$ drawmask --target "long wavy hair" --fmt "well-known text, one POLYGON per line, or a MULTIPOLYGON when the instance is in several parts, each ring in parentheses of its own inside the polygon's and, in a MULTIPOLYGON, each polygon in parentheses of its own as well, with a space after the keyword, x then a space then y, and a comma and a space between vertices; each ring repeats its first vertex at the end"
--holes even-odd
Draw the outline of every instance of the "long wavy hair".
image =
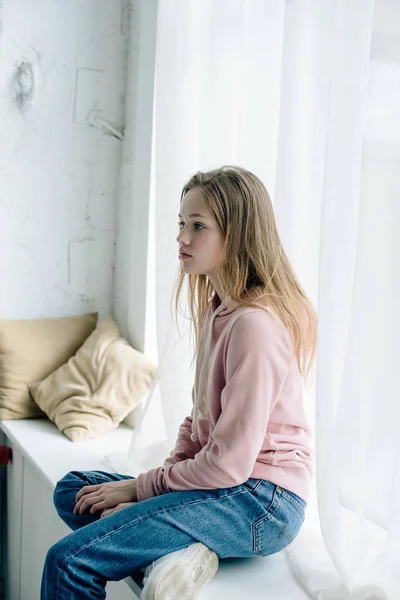
MULTIPOLYGON (((226 165, 213 171, 195 173, 183 187, 180 204, 188 190, 199 188, 209 211, 215 220, 224 238, 221 260, 216 273, 224 294, 240 305, 270 308, 286 326, 290 334, 300 373, 307 380, 313 367, 317 343, 317 314, 296 276, 279 238, 272 203, 266 188, 259 178, 249 171, 237 166, 226 165)), ((199 342, 206 312, 212 297, 216 291, 209 278, 203 274, 186 274, 180 265, 174 293, 176 318, 183 285, 186 279, 191 320, 195 334, 195 358, 199 348, 199 342)))

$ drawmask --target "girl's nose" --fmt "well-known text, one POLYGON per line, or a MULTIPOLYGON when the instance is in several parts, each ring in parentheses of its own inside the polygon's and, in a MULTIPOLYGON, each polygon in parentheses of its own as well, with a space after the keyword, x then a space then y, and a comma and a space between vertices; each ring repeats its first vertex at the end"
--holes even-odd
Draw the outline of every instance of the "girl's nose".
POLYGON ((176 239, 177 242, 179 243, 183 242, 183 245, 188 246, 189 246, 188 239, 188 235, 184 233, 183 229, 178 235, 176 239))

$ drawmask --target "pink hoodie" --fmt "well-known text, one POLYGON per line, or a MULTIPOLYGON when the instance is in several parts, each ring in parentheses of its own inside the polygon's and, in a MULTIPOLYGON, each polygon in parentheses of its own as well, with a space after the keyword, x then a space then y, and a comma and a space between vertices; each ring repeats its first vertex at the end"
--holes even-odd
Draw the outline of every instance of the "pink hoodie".
POLYGON ((282 322, 272 311, 267 313, 260 308, 239 307, 228 309, 215 294, 206 315, 197 359, 195 380, 192 392, 193 405, 191 413, 181 424, 175 448, 162 466, 139 474, 137 492, 139 501, 168 492, 197 489, 214 489, 238 486, 251 477, 267 480, 296 494, 307 503, 314 466, 311 427, 308 423, 303 402, 303 379, 298 369, 296 358, 291 359, 292 347, 289 334, 282 322))

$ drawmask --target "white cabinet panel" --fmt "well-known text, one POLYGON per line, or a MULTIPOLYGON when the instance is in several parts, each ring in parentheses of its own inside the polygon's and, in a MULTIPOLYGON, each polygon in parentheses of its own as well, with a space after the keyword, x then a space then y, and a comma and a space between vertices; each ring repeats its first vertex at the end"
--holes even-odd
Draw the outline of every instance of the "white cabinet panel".
POLYGON ((119 582, 109 582, 106 587, 107 597, 106 595, 107 600, 137 600, 138 598, 123 580, 119 582))
POLYGON ((20 570, 21 548, 21 534, 23 475, 24 467, 24 460, 22 456, 10 440, 6 438, 6 444, 12 448, 12 460, 7 467, 7 486, 5 548, 5 573, 6 577, 5 586, 5 596, 6 600, 20 600, 20 570))
POLYGON ((70 532, 68 528, 59 517, 52 502, 52 490, 38 475, 26 460, 24 469, 23 492, 22 527, 21 570, 21 577, 20 600, 39 600, 40 594, 41 575, 46 554, 49 547, 70 532))
MULTIPOLYGON (((5 494, 6 486, 6 478, 7 472, 5 468, 0 467, 0 599, 3 600, 4 598, 4 587, 5 567, 4 563, 5 551, 5 542, 4 538, 5 524, 5 512, 6 498, 5 494)), ((4 434, 0 429, 0 445, 6 445, 6 439, 4 434)))

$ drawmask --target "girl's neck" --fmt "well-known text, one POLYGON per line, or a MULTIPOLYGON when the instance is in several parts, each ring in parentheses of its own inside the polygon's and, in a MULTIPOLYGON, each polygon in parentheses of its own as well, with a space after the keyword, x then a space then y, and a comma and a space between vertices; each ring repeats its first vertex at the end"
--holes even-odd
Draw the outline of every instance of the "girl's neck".
POLYGON ((234 301, 228 296, 227 296, 223 299, 221 299, 219 295, 216 292, 217 301, 217 305, 220 305, 222 302, 227 309, 236 308, 240 305, 238 303, 234 301))
POLYGON ((234 308, 236 308, 240 305, 238 303, 234 301, 228 296, 223 300, 224 305, 229 309, 234 308))

